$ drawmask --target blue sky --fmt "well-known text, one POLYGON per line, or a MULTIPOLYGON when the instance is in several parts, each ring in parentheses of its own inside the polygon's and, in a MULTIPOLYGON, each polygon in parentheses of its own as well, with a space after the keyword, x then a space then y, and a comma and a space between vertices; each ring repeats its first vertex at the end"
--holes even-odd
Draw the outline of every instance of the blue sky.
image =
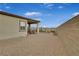
POLYGON ((0 11, 4 11, 18 15, 25 17, 30 18, 37 20, 40 20, 41 21, 40 26, 45 27, 56 27, 60 25, 68 20, 78 14, 79 14, 79 4, 77 3, 0 3, 0 11))

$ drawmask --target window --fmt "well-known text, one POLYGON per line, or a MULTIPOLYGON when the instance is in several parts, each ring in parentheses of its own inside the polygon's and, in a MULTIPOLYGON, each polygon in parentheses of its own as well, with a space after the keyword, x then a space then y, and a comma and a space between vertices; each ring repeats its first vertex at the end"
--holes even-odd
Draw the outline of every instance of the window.
POLYGON ((19 21, 19 31, 21 32, 25 32, 26 30, 26 22, 22 21, 19 21))

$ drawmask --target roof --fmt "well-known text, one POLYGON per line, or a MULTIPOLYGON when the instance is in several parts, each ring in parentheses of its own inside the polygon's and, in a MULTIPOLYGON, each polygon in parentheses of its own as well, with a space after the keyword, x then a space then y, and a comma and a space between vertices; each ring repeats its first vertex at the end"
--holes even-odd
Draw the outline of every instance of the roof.
POLYGON ((28 21, 28 25, 29 24, 39 23, 41 21, 35 20, 28 18, 21 16, 10 13, 2 11, 0 11, 0 15, 1 14, 13 17, 20 18, 28 21))
POLYGON ((75 16, 70 19, 59 26, 58 27, 58 28, 64 25, 65 24, 69 23, 73 21, 73 22, 77 21, 75 22, 79 22, 79 16, 78 14, 77 16, 75 16), (78 18, 78 19, 74 19, 77 18, 78 18))

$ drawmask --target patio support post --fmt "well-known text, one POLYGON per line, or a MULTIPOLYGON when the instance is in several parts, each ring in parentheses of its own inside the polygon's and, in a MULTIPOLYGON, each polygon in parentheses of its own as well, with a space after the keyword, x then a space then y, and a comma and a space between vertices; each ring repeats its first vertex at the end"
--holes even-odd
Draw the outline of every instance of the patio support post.
POLYGON ((37 23, 37 29, 36 30, 38 35, 39 33, 39 23, 37 23))
POLYGON ((31 33, 31 24, 28 24, 28 33, 31 33))

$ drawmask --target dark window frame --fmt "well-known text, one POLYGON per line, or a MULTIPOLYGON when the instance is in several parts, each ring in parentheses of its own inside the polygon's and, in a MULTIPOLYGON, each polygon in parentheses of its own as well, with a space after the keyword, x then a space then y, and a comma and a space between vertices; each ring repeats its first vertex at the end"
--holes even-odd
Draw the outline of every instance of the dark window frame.
POLYGON ((26 32, 26 21, 23 21, 19 20, 19 32, 26 32), (24 22, 25 24, 25 26, 21 26, 21 22, 24 22))

